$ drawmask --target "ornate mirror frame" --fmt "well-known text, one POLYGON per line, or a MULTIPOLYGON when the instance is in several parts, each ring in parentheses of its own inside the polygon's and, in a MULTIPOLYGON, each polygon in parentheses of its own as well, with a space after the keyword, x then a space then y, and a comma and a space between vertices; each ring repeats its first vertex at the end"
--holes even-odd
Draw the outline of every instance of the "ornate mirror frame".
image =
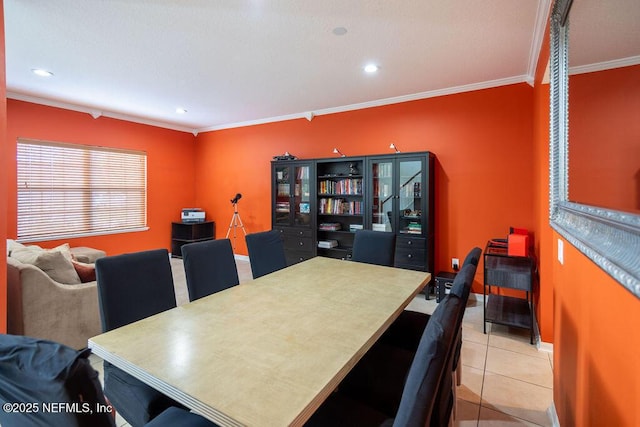
POLYGON ((550 224, 553 229, 637 297, 640 298, 640 215, 586 205, 569 201, 568 181, 569 173, 569 143, 568 139, 569 119, 568 79, 569 69, 569 16, 572 0, 555 0, 551 16, 550 89, 550 172, 549 191, 550 203, 550 224))

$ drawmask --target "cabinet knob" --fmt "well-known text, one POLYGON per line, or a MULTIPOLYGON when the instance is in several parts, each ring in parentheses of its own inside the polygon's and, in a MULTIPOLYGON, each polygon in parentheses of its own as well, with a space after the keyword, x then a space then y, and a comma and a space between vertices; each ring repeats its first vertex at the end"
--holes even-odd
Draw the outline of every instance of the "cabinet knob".
POLYGON ((304 242, 300 241, 299 244, 299 246, 304 246, 304 242))
POLYGON ((412 241, 408 241, 407 244, 408 245, 412 245, 412 241))
POLYGON ((407 256, 408 258, 412 258, 412 254, 408 254, 407 256))

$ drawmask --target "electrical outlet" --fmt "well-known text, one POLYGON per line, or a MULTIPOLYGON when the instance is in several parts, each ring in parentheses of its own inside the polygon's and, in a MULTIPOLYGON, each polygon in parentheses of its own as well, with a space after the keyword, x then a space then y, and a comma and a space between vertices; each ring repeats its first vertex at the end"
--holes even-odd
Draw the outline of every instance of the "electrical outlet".
POLYGON ((460 262, 458 258, 452 258, 452 268, 454 271, 458 271, 459 270, 460 262))

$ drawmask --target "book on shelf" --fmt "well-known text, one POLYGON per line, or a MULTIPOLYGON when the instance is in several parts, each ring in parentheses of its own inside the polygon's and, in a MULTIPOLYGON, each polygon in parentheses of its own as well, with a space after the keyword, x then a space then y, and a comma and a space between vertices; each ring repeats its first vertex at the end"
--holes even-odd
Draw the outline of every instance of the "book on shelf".
POLYGON ((332 240, 322 240, 318 241, 318 247, 320 248, 324 248, 328 249, 333 248, 338 246, 338 244, 337 240, 332 240))
POLYGON ((349 227, 349 231, 354 232, 358 230, 362 230, 363 229, 363 225, 361 224, 350 224, 349 227))
POLYGON ((325 222, 319 224, 319 230, 326 231, 336 231, 341 230, 341 223, 325 222))

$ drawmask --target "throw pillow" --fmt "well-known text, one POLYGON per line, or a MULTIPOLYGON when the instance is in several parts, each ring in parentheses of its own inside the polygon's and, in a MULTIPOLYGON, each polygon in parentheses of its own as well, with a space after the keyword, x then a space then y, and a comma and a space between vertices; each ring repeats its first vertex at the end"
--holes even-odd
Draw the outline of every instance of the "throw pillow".
POLYGON ((40 254, 39 254, 34 265, 42 270, 56 282, 64 284, 80 284, 81 281, 71 261, 70 261, 64 256, 62 252, 56 251, 44 251, 40 254))
POLYGON ((73 266, 81 281, 83 283, 91 282, 96 280, 95 266, 92 264, 88 264, 75 261, 72 261, 73 266))
POLYGON ((34 245, 18 247, 12 249, 11 253, 11 257, 16 259, 21 262, 27 264, 33 264, 37 261, 38 256, 44 252, 44 250, 38 246, 34 245))

